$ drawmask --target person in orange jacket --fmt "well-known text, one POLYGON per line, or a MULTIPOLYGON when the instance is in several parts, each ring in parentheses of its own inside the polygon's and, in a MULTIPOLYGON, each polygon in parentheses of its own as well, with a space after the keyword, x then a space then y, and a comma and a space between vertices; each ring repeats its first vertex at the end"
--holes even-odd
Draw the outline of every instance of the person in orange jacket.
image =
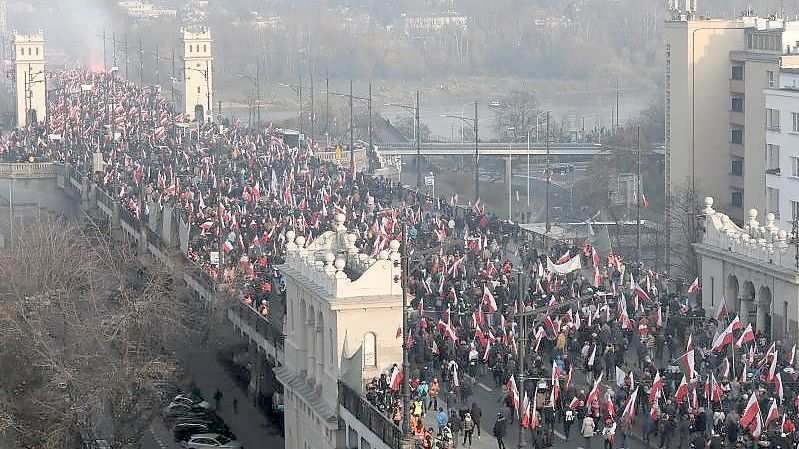
POLYGON ((433 410, 438 409, 438 405, 437 398, 440 390, 440 386, 439 381, 436 376, 432 381, 429 390, 430 402, 429 400, 428 410, 433 410))

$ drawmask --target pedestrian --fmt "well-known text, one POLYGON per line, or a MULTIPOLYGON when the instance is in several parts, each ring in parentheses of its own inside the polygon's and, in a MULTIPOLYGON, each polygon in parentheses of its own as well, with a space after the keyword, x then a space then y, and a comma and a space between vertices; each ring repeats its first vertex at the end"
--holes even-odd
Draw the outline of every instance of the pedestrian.
POLYGON ((213 398, 215 401, 215 405, 217 410, 221 410, 221 401, 223 397, 223 392, 219 389, 217 389, 213 396, 213 398))
POLYGON ((602 433, 604 449, 612 449, 615 438, 616 428, 616 424, 611 418, 607 418, 605 423, 605 427, 602 429, 602 433))
POLYGON ((436 416, 436 422, 437 420, 439 434, 441 433, 448 423, 449 417, 447 413, 441 408, 439 408, 437 413, 436 416))
POLYGON ((674 421, 670 414, 664 414, 662 418, 659 423, 660 429, 660 447, 667 449, 669 448, 671 439, 673 435, 674 427, 674 421))
POLYGON ((569 440, 570 432, 571 427, 575 419, 575 415, 574 411, 570 408, 566 408, 563 419, 563 427, 565 439, 567 441, 569 440))
POLYGON ((477 434, 477 438, 479 441, 481 434, 481 430, 480 425, 482 412, 480 407, 478 406, 476 402, 473 402, 471 406, 471 415, 473 420, 475 424, 475 430, 477 434))
POLYGON ((458 414, 456 410, 450 410, 449 425, 452 432, 452 442, 453 448, 457 448, 459 440, 460 432, 462 429, 462 421, 458 414))
POLYGON ((582 422, 581 429, 581 435, 583 436, 585 444, 584 448, 591 449, 591 440, 595 434, 595 423, 591 415, 587 414, 582 422))
POLYGON ((233 409, 233 413, 236 414, 238 413, 238 402, 237 398, 234 398, 232 404, 233 409))
POLYGON ((475 422, 472 417, 471 413, 467 411, 464 416, 463 423, 463 428, 464 434, 463 441, 463 445, 466 446, 468 440, 468 446, 471 447, 472 443, 472 436, 474 432, 475 428, 475 422))
POLYGON ((506 427, 507 421, 501 413, 497 413, 497 418, 494 425, 493 430, 494 435, 496 438, 498 446, 498 449, 506 449, 506 447, 503 440, 505 436, 506 432, 506 427))

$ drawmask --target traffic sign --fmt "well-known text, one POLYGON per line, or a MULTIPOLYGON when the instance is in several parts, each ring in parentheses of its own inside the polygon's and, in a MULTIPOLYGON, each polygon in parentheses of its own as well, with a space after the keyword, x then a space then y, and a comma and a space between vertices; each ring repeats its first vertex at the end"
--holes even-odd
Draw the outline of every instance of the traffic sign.
POLYGON ((424 181, 426 186, 434 186, 435 182, 435 177, 433 176, 425 176, 424 181))

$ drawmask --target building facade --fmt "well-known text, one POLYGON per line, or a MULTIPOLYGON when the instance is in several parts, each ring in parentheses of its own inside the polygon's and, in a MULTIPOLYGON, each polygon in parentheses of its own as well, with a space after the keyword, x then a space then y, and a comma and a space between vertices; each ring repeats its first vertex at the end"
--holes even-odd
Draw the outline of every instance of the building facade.
POLYGON ((184 100, 185 105, 184 112, 189 121, 198 121, 207 123, 213 121, 213 72, 212 39, 210 30, 206 27, 191 27, 182 29, 183 54, 184 100))
POLYGON ((766 173, 765 152, 766 132, 763 115, 766 100, 762 89, 775 87, 781 63, 799 38, 799 23, 745 16, 736 20, 693 20, 693 16, 675 15, 674 20, 666 22, 664 35, 666 40, 665 104, 666 191, 668 195, 666 217, 672 249, 678 232, 669 219, 676 198, 685 197, 685 192, 691 192, 694 197, 708 195, 716 199, 716 208, 723 211, 740 224, 746 219, 744 211, 752 208, 766 210, 766 173))
POLYGON ((390 448, 386 432, 395 433, 397 429, 376 429, 389 421, 384 417, 377 415, 368 424, 352 410, 368 412, 368 407, 360 403, 365 381, 378 377, 402 360, 402 338, 396 338, 396 331, 402 321, 402 299, 399 242, 393 240, 388 249, 381 252, 376 259, 360 252, 355 245, 356 235, 347 232, 343 214, 336 217, 336 231, 328 231, 309 244, 289 230, 286 261, 280 270, 287 277, 284 358, 275 371, 276 378, 284 387, 286 449, 359 448, 390 448), (359 403, 358 407, 352 408, 353 400, 359 403))
POLYGON ((714 200, 709 197, 704 199, 704 231, 701 241, 695 245, 701 266, 703 305, 706 310, 716 310, 723 296, 727 308, 733 314, 739 314, 744 325, 751 322, 755 329, 773 340, 796 339, 799 319, 799 246, 791 241, 790 231, 777 226, 774 214, 768 213, 760 223, 757 209, 749 209, 747 219, 742 227, 737 226, 730 217, 714 209, 714 200))
POLYGON ((29 123, 45 121, 47 116, 46 97, 46 84, 44 46, 45 42, 43 31, 39 30, 36 34, 21 34, 15 31, 13 33, 15 73, 16 113, 18 127, 25 127, 29 123))

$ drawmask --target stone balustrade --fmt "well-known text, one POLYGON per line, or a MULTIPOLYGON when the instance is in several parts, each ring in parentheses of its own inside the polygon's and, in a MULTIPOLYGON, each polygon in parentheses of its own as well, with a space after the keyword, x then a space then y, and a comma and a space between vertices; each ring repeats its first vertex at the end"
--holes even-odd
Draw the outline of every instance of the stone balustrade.
POLYGON ((793 234, 787 230, 779 229, 775 224, 775 215, 771 213, 766 214, 764 224, 758 220, 758 210, 750 209, 747 214, 747 219, 743 227, 739 227, 726 215, 713 209, 713 198, 707 196, 704 201, 703 215, 705 219, 705 232, 701 243, 740 255, 753 260, 776 265, 782 268, 791 269, 796 269, 796 253, 794 248, 790 245, 793 234))
POLYGON ((0 178, 55 178, 58 174, 59 164, 48 162, 36 163, 21 162, 17 163, 0 163, 0 178))

